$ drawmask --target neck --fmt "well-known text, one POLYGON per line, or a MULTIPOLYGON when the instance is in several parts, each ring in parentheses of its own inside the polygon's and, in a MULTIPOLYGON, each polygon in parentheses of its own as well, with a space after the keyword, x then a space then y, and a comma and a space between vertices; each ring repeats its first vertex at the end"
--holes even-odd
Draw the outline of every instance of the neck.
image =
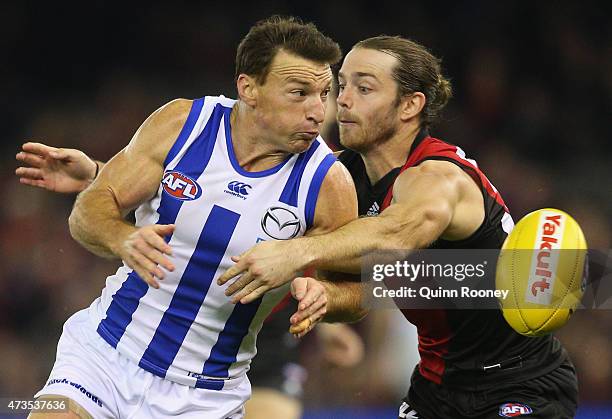
POLYGON ((240 166, 247 171, 261 171, 269 169, 275 166, 285 160, 289 153, 281 150, 269 141, 256 122, 256 116, 254 111, 241 101, 237 101, 232 110, 230 117, 230 126, 232 137, 233 151, 240 166))
POLYGON ((409 152, 420 130, 419 125, 415 124, 409 124, 396 132, 393 136, 388 139, 378 143, 369 150, 360 153, 364 162, 367 174, 372 186, 393 169, 403 166, 406 161, 409 152))

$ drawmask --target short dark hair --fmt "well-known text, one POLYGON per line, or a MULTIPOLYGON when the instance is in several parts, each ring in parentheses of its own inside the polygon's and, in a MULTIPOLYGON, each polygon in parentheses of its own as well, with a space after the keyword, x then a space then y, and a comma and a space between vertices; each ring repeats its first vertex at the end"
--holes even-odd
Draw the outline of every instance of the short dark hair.
POLYGON ((299 18, 291 17, 284 17, 276 15, 260 21, 255 24, 241 41, 237 50, 235 72, 236 80, 240 74, 246 74, 255 77, 260 84, 264 84, 269 71, 270 65, 276 54, 281 49, 285 51, 315 62, 333 65, 339 61, 342 55, 339 45, 334 41, 320 32, 313 23, 303 23, 299 18))
POLYGON ((382 35, 366 39, 355 44, 353 48, 363 48, 372 49, 387 53, 393 56, 398 60, 398 64, 393 71, 393 76, 398 85, 398 99, 406 95, 416 92, 422 92, 426 98, 426 102, 421 114, 421 125, 428 127, 436 120, 452 95, 452 89, 450 81, 441 74, 441 60, 432 55, 425 47, 411 40, 398 36, 390 36, 382 35))

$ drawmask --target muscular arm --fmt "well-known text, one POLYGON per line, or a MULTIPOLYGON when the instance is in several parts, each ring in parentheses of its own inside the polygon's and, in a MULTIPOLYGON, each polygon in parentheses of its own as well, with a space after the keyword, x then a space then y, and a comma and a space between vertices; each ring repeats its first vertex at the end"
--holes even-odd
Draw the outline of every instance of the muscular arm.
MULTIPOLYGON (((397 249, 407 249, 424 247, 442 235, 449 227, 461 199, 464 178, 451 168, 439 167, 438 161, 405 171, 394 184, 394 202, 379 217, 366 217, 353 221, 334 231, 323 235, 303 238, 294 240, 295 253, 299 255, 295 263, 301 266, 313 265, 327 269, 344 270, 348 272, 359 272, 361 267, 360 259, 363 254, 374 250, 397 249)), ((366 314, 363 304, 363 292, 362 283, 347 284, 323 281, 327 298, 327 313, 323 321, 354 321, 366 314)), ((293 330, 298 336, 302 336, 312 328, 316 315, 312 315, 312 309, 304 309, 300 305, 296 314, 292 316, 293 330)))
POLYGON ((79 195, 69 219, 70 230, 73 237, 87 249, 101 256, 123 258, 129 265, 130 255, 124 244, 138 228, 122 218, 130 211, 154 195, 158 189, 163 170, 163 162, 171 146, 176 139, 190 110, 191 100, 176 100, 155 111, 140 127, 128 145, 110 160, 103 168, 94 182, 79 195))
POLYGON ((451 240, 456 240, 468 237, 478 228, 484 216, 482 196, 475 183, 463 170, 448 162, 429 161, 407 170, 399 176, 394 186, 394 201, 379 217, 367 217, 356 220, 331 233, 321 236, 298 239, 302 265, 307 266, 312 265, 326 269, 359 272, 361 256, 369 252, 381 250, 424 248, 440 237, 451 240))
MULTIPOLYGON (((356 219, 329 233, 313 234, 301 238, 285 241, 267 242, 254 247, 236 259, 236 265, 228 270, 218 281, 223 283, 243 272, 245 273, 228 288, 228 296, 237 292, 244 304, 258 297, 261 293, 249 293, 258 288, 265 290, 281 285, 298 272, 313 266, 324 270, 358 273, 360 269, 360 259, 363 254, 377 250, 411 249, 425 247, 437 239, 458 240, 469 237, 479 227, 484 217, 483 197, 475 182, 462 170, 450 162, 429 161, 407 170, 399 176, 394 186, 394 201, 380 216, 356 219)), ((331 281, 324 283, 325 291, 307 292, 309 287, 317 288, 308 278, 296 278, 292 285, 292 292, 299 301, 298 311, 292 318, 295 333, 300 336, 308 332, 320 316, 312 311, 318 307, 314 302, 322 292, 329 296, 327 319, 356 320, 365 313, 362 307, 362 293, 359 285, 331 281), (304 305, 313 309, 303 309, 301 295, 306 293, 310 296, 304 305)), ((336 208, 341 208, 344 202, 338 195, 336 208)))
POLYGON ((327 303, 326 312, 322 320, 329 323, 338 322, 355 322, 360 320, 366 316, 368 311, 363 305, 363 294, 364 290, 362 282, 348 281, 346 277, 338 277, 334 279, 318 277, 325 289, 327 297, 327 303))

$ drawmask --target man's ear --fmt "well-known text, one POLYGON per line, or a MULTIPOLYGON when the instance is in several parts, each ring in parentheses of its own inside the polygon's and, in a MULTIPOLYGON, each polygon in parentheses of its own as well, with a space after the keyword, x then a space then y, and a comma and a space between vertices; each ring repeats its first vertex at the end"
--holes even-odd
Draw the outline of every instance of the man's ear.
POLYGON ((399 110, 400 108, 400 120, 405 121, 411 119, 420 114, 424 107, 426 102, 426 96, 421 92, 416 92, 409 95, 404 96, 401 100, 399 110))
POLYGON ((256 80, 252 77, 248 75, 244 74, 240 74, 238 77, 236 82, 238 94, 241 100, 248 105, 252 107, 256 105, 258 92, 256 80))

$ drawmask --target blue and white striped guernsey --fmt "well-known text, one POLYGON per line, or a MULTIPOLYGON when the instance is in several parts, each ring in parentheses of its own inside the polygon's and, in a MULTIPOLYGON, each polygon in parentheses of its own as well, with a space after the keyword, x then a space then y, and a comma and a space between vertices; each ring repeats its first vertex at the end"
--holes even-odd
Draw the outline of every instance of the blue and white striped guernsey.
POLYGON ((136 209, 136 226, 176 223, 176 230, 169 240, 173 253, 174 272, 168 273, 158 289, 151 288, 124 264, 114 275, 109 276, 101 296, 92 303, 90 311, 94 327, 107 342, 149 372, 172 381, 195 387, 219 390, 239 385, 256 351, 255 340, 264 320, 274 306, 288 291, 288 285, 267 293, 262 299, 247 305, 234 305, 224 293, 225 287, 216 285, 216 278, 233 264, 229 256, 240 254, 260 240, 285 239, 302 235, 312 224, 317 197, 324 177, 336 158, 319 136, 305 153, 290 156, 276 167, 260 172, 247 172, 238 165, 233 149, 229 119, 234 100, 219 96, 195 100, 185 124, 164 163, 164 174, 156 196, 136 209))

